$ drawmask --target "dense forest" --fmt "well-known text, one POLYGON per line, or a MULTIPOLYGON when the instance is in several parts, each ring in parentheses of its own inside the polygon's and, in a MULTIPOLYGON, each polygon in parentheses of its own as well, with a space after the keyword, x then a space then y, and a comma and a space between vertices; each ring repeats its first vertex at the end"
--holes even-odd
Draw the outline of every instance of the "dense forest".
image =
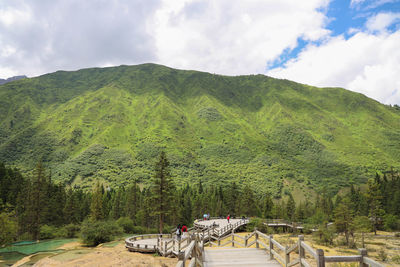
POLYGON ((392 169, 368 181, 367 187, 362 188, 352 185, 348 192, 334 196, 321 192, 316 198, 297 203, 289 191, 284 198, 277 200, 266 194, 257 194, 252 187, 231 182, 224 185, 212 186, 205 186, 201 181, 197 184, 175 184, 171 174, 167 155, 162 152, 153 170, 153 175, 148 187, 143 187, 136 183, 118 188, 105 187, 98 182, 91 192, 86 192, 53 182, 50 172, 39 163, 31 178, 23 177, 17 169, 11 169, 0 163, 0 244, 6 244, 18 240, 81 236, 87 244, 95 245, 121 233, 168 232, 177 224, 191 225, 196 218, 201 218, 204 213, 208 213, 212 216, 247 216, 267 219, 276 218, 305 223, 306 228, 318 228, 321 240, 327 243, 331 242, 333 233, 343 233, 346 237, 347 243, 351 242, 350 237, 357 231, 370 232, 378 229, 391 230, 399 230, 400 202, 400 173, 392 169), (335 222, 335 231, 327 229, 327 222, 335 222))

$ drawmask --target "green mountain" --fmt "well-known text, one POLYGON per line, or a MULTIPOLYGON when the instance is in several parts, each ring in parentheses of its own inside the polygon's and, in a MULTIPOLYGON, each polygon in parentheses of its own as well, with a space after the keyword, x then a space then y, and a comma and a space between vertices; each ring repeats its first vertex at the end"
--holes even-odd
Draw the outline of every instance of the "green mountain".
POLYGON ((40 159, 51 169, 53 179, 84 188, 90 187, 97 179, 112 186, 125 185, 135 179, 145 184, 153 172, 153 165, 160 150, 166 151, 171 163, 171 170, 177 184, 202 182, 220 184, 231 181, 250 184, 259 192, 269 192, 278 198, 287 188, 301 193, 324 190, 335 192, 353 183, 363 183, 377 171, 400 166, 400 111, 372 100, 363 95, 338 88, 319 88, 260 75, 230 77, 194 71, 177 70, 154 64, 85 69, 71 72, 60 71, 35 78, 28 78, 0 85, 0 160, 29 172, 40 159))

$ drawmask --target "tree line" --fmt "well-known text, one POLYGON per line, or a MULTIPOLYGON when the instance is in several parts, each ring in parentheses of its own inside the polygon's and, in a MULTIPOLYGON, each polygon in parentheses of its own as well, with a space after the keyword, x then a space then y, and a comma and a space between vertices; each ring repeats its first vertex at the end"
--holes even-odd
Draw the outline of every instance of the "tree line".
POLYGON ((347 240, 357 230, 367 231, 380 229, 399 230, 400 202, 400 174, 392 170, 369 181, 366 190, 352 185, 348 193, 335 196, 330 196, 323 192, 313 200, 296 202, 289 191, 285 197, 278 200, 268 195, 257 195, 249 185, 232 182, 224 185, 204 185, 201 181, 196 184, 175 185, 171 176, 169 163, 165 153, 162 151, 154 167, 154 174, 147 187, 134 182, 129 187, 109 188, 97 183, 91 192, 86 192, 53 182, 49 171, 45 170, 42 164, 38 164, 31 179, 26 178, 16 169, 11 169, 0 163, 0 233, 0 245, 17 240, 50 238, 55 236, 70 237, 80 234, 94 244, 108 240, 97 236, 97 232, 94 228, 107 228, 110 233, 115 234, 122 233, 169 232, 178 224, 191 225, 196 218, 201 218, 204 213, 224 217, 228 214, 232 216, 245 216, 269 219, 277 218, 303 222, 311 227, 319 226, 321 238, 329 241, 329 231, 324 231, 328 222, 335 222, 337 232, 344 233, 347 240))

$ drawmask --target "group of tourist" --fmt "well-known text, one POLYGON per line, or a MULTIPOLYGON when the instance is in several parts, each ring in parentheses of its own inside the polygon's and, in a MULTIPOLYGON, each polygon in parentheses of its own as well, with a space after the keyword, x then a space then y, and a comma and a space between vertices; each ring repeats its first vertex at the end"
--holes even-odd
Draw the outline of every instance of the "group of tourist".
MULTIPOLYGON (((181 240, 181 237, 186 237, 187 233, 188 230, 186 225, 184 225, 178 224, 177 228, 176 229, 176 234, 177 240, 181 240)), ((210 218, 210 214, 204 214, 203 216, 203 220, 209 220, 210 218)), ((230 221, 230 219, 231 217, 229 213, 226 218, 229 225, 230 221)), ((212 225, 215 225, 215 221, 214 224, 212 225)), ((197 221, 198 220, 194 221, 197 222, 197 221)), ((244 220, 244 217, 243 218, 244 220)))
POLYGON ((188 230, 186 225, 182 225, 178 224, 176 231, 177 240, 180 240, 182 236, 184 238, 185 238, 187 234, 187 232, 188 230))

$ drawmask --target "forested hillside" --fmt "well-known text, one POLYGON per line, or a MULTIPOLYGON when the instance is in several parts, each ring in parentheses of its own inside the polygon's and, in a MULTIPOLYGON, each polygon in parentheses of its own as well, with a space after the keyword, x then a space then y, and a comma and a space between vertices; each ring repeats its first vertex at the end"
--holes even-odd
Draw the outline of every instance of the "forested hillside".
POLYGON ((335 193, 343 187, 367 182, 367 178, 374 178, 375 172, 400 167, 400 110, 381 104, 363 95, 338 88, 318 88, 260 75, 230 77, 200 72, 177 70, 154 64, 87 69, 70 72, 60 71, 35 78, 23 79, 0 86, 0 160, 11 166, 16 166, 25 174, 31 172, 40 160, 47 169, 51 170, 53 181, 90 190, 97 180, 114 188, 133 183, 148 184, 154 162, 161 150, 166 151, 171 164, 172 177, 177 185, 197 184, 201 181, 206 185, 236 182, 241 185, 248 185, 258 193, 268 192, 274 197, 280 197, 286 188, 296 196, 310 196, 313 190, 335 193))
POLYGON ((249 185, 241 185, 234 182, 221 186, 205 185, 201 182, 195 185, 186 184, 179 186, 174 183, 170 175, 170 167, 165 154, 161 153, 155 166, 151 171, 153 175, 148 187, 140 188, 136 182, 116 189, 109 188, 97 183, 92 190, 85 192, 79 189, 72 189, 53 182, 49 171, 38 164, 31 179, 27 179, 16 170, 11 169, 0 163, 0 245, 10 243, 16 240, 43 239, 58 237, 73 237, 79 235, 87 245, 93 245, 112 240, 113 236, 124 233, 170 232, 172 228, 178 224, 191 225, 194 220, 200 218, 206 213, 224 218, 228 214, 239 217, 246 216, 253 217, 251 227, 257 226, 260 230, 265 231, 265 226, 260 218, 284 219, 304 223, 304 231, 317 228, 320 242, 331 245, 336 232, 345 234, 347 246, 355 243, 354 233, 362 231, 367 232, 378 229, 391 231, 400 229, 400 173, 391 170, 368 181, 367 187, 363 190, 354 186, 345 194, 338 195, 332 199, 326 192, 309 200, 296 202, 290 192, 285 200, 274 201, 269 194, 258 195, 249 185), (328 229, 327 222, 334 222, 336 227, 328 229))

